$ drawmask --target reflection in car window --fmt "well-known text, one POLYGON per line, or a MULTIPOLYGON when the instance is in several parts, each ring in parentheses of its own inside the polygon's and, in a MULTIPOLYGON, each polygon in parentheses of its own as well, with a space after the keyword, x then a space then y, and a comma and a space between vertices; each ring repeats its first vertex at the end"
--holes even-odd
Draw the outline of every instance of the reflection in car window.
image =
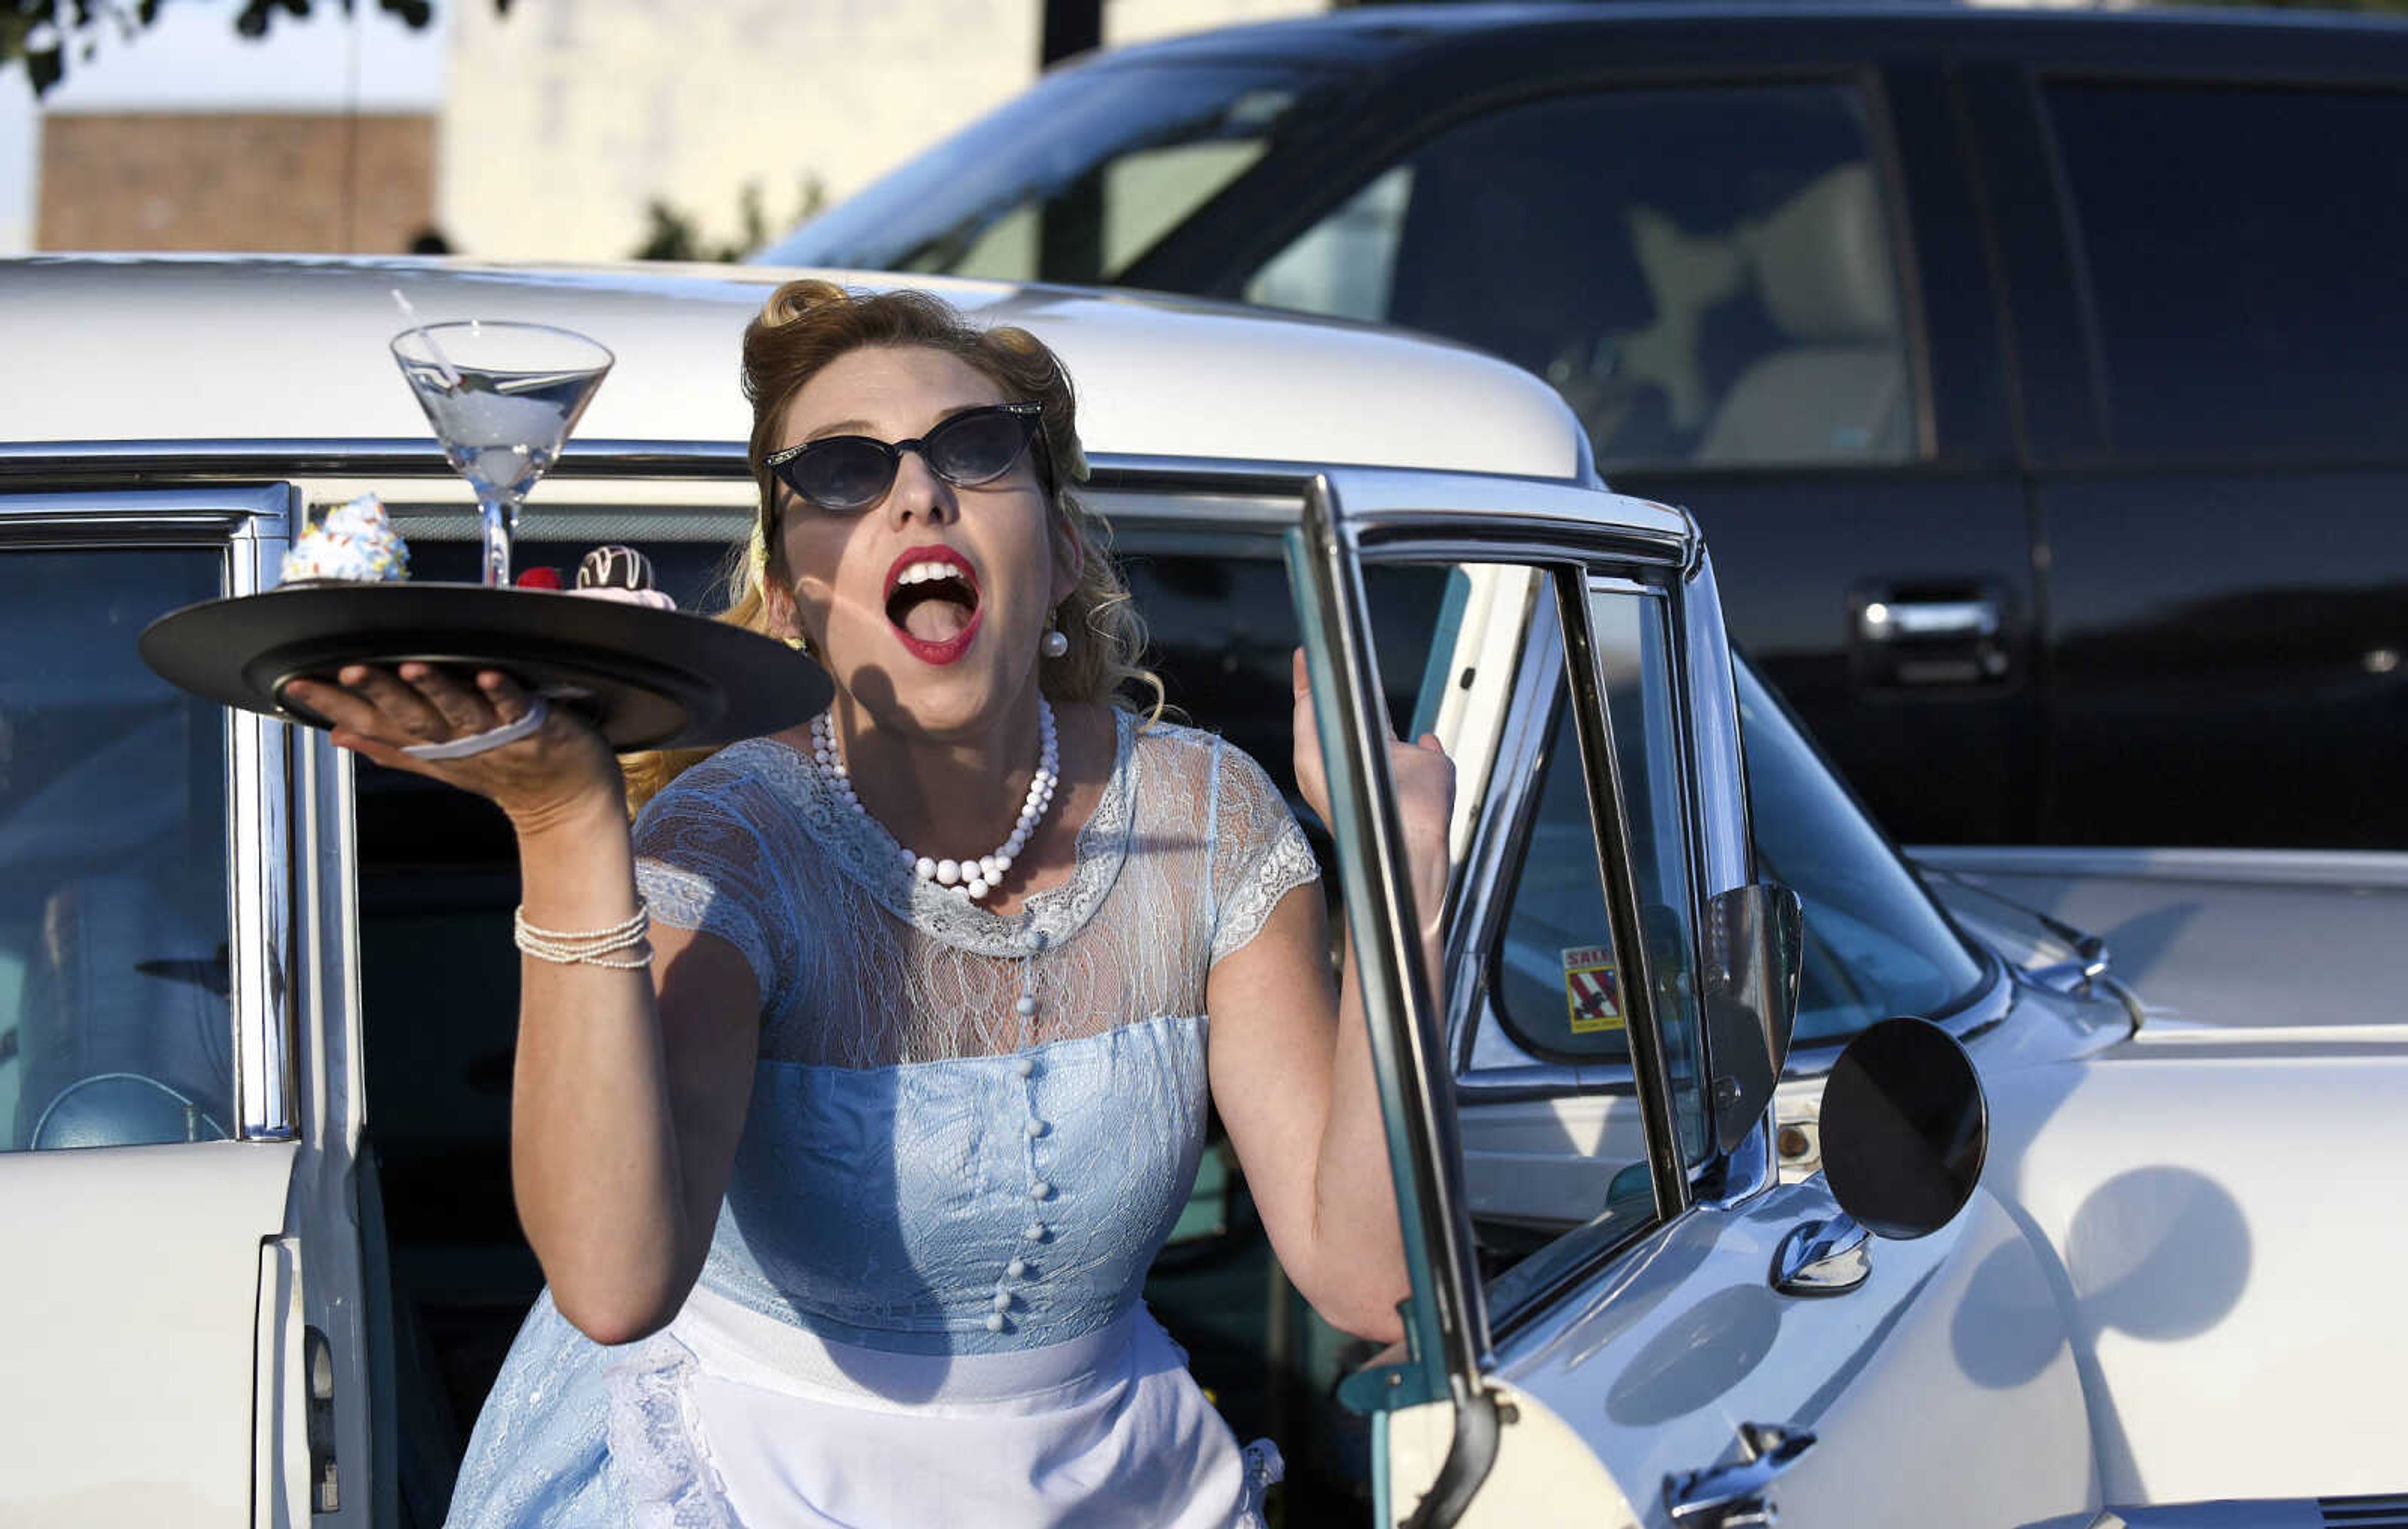
POLYGON ((1793 1044, 1803 1046, 1842 1041, 1879 1019, 1898 1015, 1940 1016, 1965 1001, 1980 981, 1983 968, 1805 738, 1793 719, 1744 663, 1736 666, 1757 875, 1794 887, 1803 902, 1804 961, 1793 1044))
MULTIPOLYGON (((1286 570, 1271 558, 1148 551, 1121 559, 1136 609, 1144 616, 1150 639, 1148 660, 1164 681, 1168 700, 1186 722, 1221 733, 1267 767, 1277 780, 1292 786, 1291 658, 1299 638, 1286 570)), ((1412 717, 1416 690, 1431 642, 1429 614, 1443 599, 1445 569, 1374 564, 1362 570, 1390 715, 1400 731, 1412 717)))
POLYGON ((2084 245, 2112 400, 2114 444, 2119 453, 2362 454, 2396 444, 2408 411, 2408 312, 2399 299, 2402 257, 2408 255, 2408 198, 2401 194, 2401 146, 2408 137, 2408 91, 2347 92, 2068 82, 2048 89, 2048 105, 2084 245))
POLYGON ((837 266, 1025 281, 1111 281, 1260 158, 1316 80, 1309 71, 1266 65, 1129 65, 1078 68, 1052 75, 1018 100, 807 224, 757 257, 770 264, 837 266))
POLYGON ((1913 397, 1888 231, 1860 98, 1843 86, 1806 85, 1630 91, 1563 97, 1500 109, 1448 130, 1369 182, 1254 273, 1243 291, 1251 301, 1420 327, 1485 348, 1547 378, 1583 417, 1602 460, 1707 463, 1887 462, 1913 454, 1913 397))
POLYGON ((140 662, 135 641, 155 616, 221 593, 222 554, 197 550, 15 551, 0 555, 0 608, 11 613, 11 642, 0 647, 0 1150, 185 1142, 228 1135, 232 1083, 225 786, 226 712, 173 689, 140 662))

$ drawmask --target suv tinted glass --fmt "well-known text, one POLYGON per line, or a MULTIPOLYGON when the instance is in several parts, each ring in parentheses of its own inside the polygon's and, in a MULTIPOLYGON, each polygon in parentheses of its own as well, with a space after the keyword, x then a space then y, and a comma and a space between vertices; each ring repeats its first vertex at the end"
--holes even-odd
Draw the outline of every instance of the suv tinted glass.
POLYGON ((2115 449, 2123 454, 2344 455, 2398 445, 2408 411, 2408 309, 2399 300, 2401 271, 2408 259, 2408 198, 2401 195, 2401 146, 2408 141, 2408 92, 2332 93, 2234 87, 2057 83, 2046 94, 2081 233, 2106 371, 2115 449))
POLYGON ((1382 174, 1254 274, 1244 290, 1248 300, 1419 327, 1488 349, 1549 379, 1582 415, 1602 459, 1717 463, 1897 461, 1914 451, 1914 402, 1886 215, 1858 93, 1835 84, 1630 91, 1554 98, 1492 112, 1447 130, 1382 174))
POLYGON ((1050 77, 1022 97, 809 224, 756 257, 765 262, 1093 283, 1114 280, 1154 243, 1250 167, 1292 121, 1319 77, 1287 66, 1227 64, 1210 65, 1111 65, 1076 68, 1050 77))
POLYGON ((40 550, 0 553, 0 608, 10 613, 11 642, 0 646, 0 1150, 208 1140, 228 1134, 232 1091, 224 710, 175 690, 140 662, 135 640, 155 616, 221 593, 222 554, 195 550, 40 550))

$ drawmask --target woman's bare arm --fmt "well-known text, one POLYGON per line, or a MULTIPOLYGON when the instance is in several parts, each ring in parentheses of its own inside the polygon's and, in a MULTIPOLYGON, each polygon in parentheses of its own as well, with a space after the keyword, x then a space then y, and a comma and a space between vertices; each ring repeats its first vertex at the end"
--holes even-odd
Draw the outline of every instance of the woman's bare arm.
MULTIPOLYGON (((732 945, 712 936, 654 926, 651 969, 624 970, 523 957, 511 1144, 513 1183, 520 1218, 564 1317, 605 1344, 629 1341, 664 1326, 681 1305, 707 1252, 750 1094, 760 1001, 751 966, 732 945)), ((335 742, 375 762, 429 776, 496 801, 518 832, 523 915, 533 926, 559 931, 602 930, 629 917, 637 908, 632 845, 617 766, 592 730, 557 714, 531 738, 467 758, 430 763, 400 752, 405 743, 477 733, 523 712, 527 699, 503 676, 485 673, 473 690, 423 665, 345 671, 343 687, 296 681, 294 697, 336 723, 335 742)))
MULTIPOLYGON (((1326 916, 1317 889, 1298 887, 1282 899, 1256 937, 1214 966, 1208 986, 1212 1092, 1274 1246, 1291 1279, 1328 1321, 1359 1335, 1392 1341, 1402 1334, 1395 1305, 1410 1292, 1354 954, 1350 945, 1333 992, 1326 916)), ((1434 740, 1392 744, 1390 757, 1427 973, 1441 972, 1441 912, 1447 881, 1447 826, 1453 804, 1453 768, 1434 740)), ((1326 817, 1327 800, 1300 653, 1296 661, 1294 720, 1298 784, 1309 803, 1326 817)))
MULTIPOLYGON (((757 1045, 759 999, 752 968, 733 945, 713 936, 654 925, 652 970, 625 972, 523 958, 511 1138, 512 1178, 520 1218, 562 1314, 597 1342, 627 1342, 666 1325, 684 1302, 707 1253, 745 1115, 757 1045)), ((612 802, 609 819, 521 837, 523 905, 530 922, 555 930, 605 929, 634 911, 632 858, 624 812, 612 802)))
POLYGON ((1211 1032, 1210 1070, 1214 1098, 1275 1250, 1290 1279, 1325 1319, 1344 1331, 1389 1342, 1402 1334, 1396 1306, 1409 1292, 1384 1136, 1359 997, 1349 959, 1343 1002, 1331 981, 1326 917, 1318 887, 1307 885, 1283 897, 1256 938, 1215 966, 1208 988, 1211 1032))

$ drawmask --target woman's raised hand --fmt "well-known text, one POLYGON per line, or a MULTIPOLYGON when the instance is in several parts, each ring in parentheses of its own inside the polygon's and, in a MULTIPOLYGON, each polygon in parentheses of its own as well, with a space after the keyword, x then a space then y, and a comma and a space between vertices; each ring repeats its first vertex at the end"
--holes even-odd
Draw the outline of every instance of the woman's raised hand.
POLYGON ((539 702, 507 673, 480 671, 471 685, 436 665, 411 662, 394 669, 358 664, 344 668, 334 684, 313 679, 294 680, 284 693, 334 724, 332 742, 380 765, 421 774, 493 800, 523 833, 592 813, 598 805, 624 801, 622 779, 608 746, 592 728, 555 708, 526 736, 462 756, 434 760, 406 752, 409 746, 463 741, 523 720, 539 702))
MULTIPOLYGON (((1412 744, 1395 738, 1392 728, 1388 746, 1389 765, 1420 916, 1427 925, 1441 916, 1449 865, 1449 834, 1455 794, 1455 767, 1434 734, 1425 733, 1412 744)), ((1294 760, 1298 787, 1308 805, 1335 830, 1304 652, 1296 648, 1292 660, 1294 760)))

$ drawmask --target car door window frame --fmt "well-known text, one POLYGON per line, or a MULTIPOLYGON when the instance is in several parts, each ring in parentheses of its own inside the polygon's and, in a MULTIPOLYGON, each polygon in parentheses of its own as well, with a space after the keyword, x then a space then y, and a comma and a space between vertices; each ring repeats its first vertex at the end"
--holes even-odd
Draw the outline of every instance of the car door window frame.
MULTIPOLYGON (((290 723, 251 713, 228 711, 225 735, 229 991, 236 1140, 292 1141, 300 1132, 295 1046, 295 887, 290 853, 294 828, 290 723)), ((290 483, 256 486, 147 490, 10 492, 0 496, 0 555, 58 550, 214 548, 221 555, 221 592, 227 597, 256 593, 276 584, 298 497, 290 483)))
MULTIPOLYGON (((1486 1301, 1473 1256, 1451 1081, 1439 1076, 1447 1054, 1414 979, 1420 961, 1394 868, 1400 864, 1383 754, 1369 742, 1379 682, 1360 569, 1373 562, 1505 563, 1547 567, 1576 591, 1567 613, 1587 642, 1587 579, 1592 570, 1678 586, 1695 563, 1694 527, 1675 511, 1624 500, 1628 524, 1598 523, 1593 488, 1398 473, 1317 474, 1307 495, 1303 524, 1288 532, 1288 554, 1311 668, 1322 694, 1324 745, 1350 893, 1369 891, 1382 905, 1351 896, 1347 907, 1358 953, 1414 1283, 1405 1363, 1367 1371, 1354 1395, 1379 1410, 1451 1396, 1457 1402, 1459 1443, 1479 1431, 1465 1421, 1490 1351, 1486 1301)), ((1658 1189, 1658 1221, 1676 1216, 1693 1201, 1691 1172, 1673 1132, 1656 1130, 1648 1142, 1658 1189)), ((1574 1246, 1577 1252, 1532 1299, 1585 1272, 1640 1231, 1625 1226, 1609 1234, 1610 1246, 1574 1246)), ((1658 1093, 1655 1119, 1669 1123, 1671 1107, 1661 1070, 1650 1063, 1640 1078, 1641 1093, 1658 1093)), ((1683 736, 1679 773, 1690 777, 1694 737, 1683 736)), ((1653 1024, 1652 1007, 1634 1008, 1634 1031, 1653 1024)), ((1676 619, 1669 635, 1685 650, 1688 628, 1676 619)), ((1692 869, 1691 899, 1713 890, 1692 869)), ((1705 1171, 1724 1173, 1725 1160, 1714 1158, 1705 1171)), ((1763 1175, 1724 1175, 1769 1183, 1763 1175)))

